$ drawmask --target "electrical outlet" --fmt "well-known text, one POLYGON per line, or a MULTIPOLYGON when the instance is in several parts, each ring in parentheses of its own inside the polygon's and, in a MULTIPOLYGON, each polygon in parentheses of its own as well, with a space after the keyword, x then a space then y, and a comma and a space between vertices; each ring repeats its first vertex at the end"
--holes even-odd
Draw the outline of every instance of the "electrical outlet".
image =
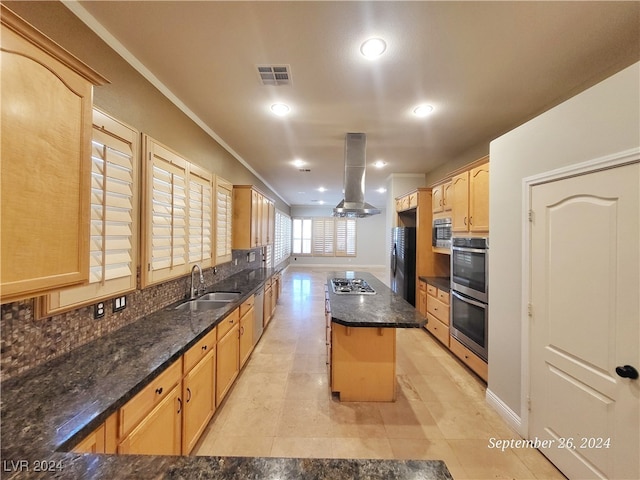
POLYGON ((94 305, 94 319, 99 319, 105 316, 105 306, 104 302, 100 302, 94 305))
POLYGON ((117 297, 113 299, 113 313, 124 310, 126 307, 126 296, 120 296, 122 297, 117 297))

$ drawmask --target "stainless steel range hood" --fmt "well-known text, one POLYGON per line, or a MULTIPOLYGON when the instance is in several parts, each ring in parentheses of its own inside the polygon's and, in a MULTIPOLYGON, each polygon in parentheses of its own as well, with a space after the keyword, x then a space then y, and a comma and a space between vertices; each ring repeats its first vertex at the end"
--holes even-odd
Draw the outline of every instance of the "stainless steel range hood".
POLYGON ((366 133, 347 133, 345 140, 345 161, 344 184, 344 199, 333 209, 333 216, 338 217, 360 218, 382 213, 379 209, 366 202, 364 198, 365 188, 366 152, 366 133))

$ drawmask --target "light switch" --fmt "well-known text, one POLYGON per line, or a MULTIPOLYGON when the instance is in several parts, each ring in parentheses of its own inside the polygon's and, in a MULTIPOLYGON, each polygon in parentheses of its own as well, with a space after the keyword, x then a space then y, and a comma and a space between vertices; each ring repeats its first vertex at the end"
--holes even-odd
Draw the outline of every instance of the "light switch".
POLYGON ((122 296, 120 297, 116 297, 113 301, 113 312, 117 312, 122 310, 126 308, 126 296, 122 296))

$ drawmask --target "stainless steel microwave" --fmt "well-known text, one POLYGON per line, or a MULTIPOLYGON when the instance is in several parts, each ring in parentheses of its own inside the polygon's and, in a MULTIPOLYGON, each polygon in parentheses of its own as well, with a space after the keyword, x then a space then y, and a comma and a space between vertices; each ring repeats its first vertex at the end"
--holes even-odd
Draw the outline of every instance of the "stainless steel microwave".
POLYGON ((432 246, 434 247, 450 249, 451 247, 452 231, 452 222, 451 218, 438 218, 433 220, 432 231, 432 246))

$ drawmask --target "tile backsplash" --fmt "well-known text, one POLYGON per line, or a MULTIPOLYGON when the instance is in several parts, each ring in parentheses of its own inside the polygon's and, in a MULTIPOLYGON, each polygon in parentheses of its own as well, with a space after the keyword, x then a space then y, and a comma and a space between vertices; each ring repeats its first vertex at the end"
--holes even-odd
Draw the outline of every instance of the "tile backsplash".
MULTIPOLYGON (((99 319, 94 319, 94 304, 64 313, 36 320, 34 314, 36 298, 1 305, 0 334, 0 381, 13 377, 32 368, 122 327, 185 297, 190 286, 190 275, 126 294, 126 309, 113 314, 111 298, 105 302, 105 316, 99 319)), ((247 268, 259 268, 263 265, 261 248, 249 250, 234 250, 232 261, 216 267, 217 273, 211 268, 204 270, 205 284, 209 286, 247 268), (255 261, 248 262, 250 252, 255 252, 255 261)))

